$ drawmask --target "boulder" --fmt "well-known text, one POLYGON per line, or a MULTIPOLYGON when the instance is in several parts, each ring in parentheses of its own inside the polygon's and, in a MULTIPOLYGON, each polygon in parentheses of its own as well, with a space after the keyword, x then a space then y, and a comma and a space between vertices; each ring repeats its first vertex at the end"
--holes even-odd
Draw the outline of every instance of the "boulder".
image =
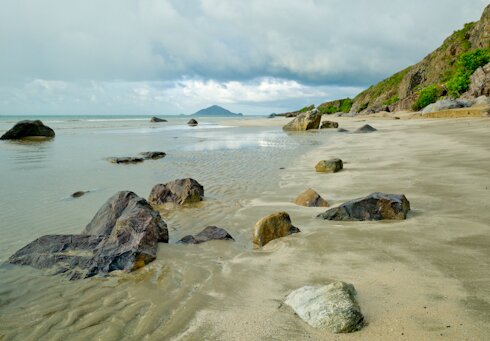
POLYGON ((354 285, 338 281, 325 286, 318 287, 312 286, 306 286, 298 289, 292 292, 286 297, 285 304, 289 305, 301 319, 308 323, 311 327, 327 330, 333 333, 348 333, 360 330, 364 325, 364 318, 356 298, 357 294, 354 285))
POLYGON ((163 119, 156 117, 152 117, 150 120, 150 122, 156 123, 165 122, 169 122, 165 119, 163 119))
POLYGON ((198 244, 206 242, 212 240, 229 240, 234 241, 234 238, 224 229, 214 226, 207 226, 204 230, 200 232, 196 235, 188 235, 182 238, 178 243, 185 244, 198 244))
POLYGON ((187 124, 191 126, 195 126, 198 125, 198 124, 197 120, 193 119, 190 119, 187 124))
POLYGON ((157 246, 158 242, 168 243, 168 230, 166 224, 146 200, 129 191, 123 191, 117 193, 102 206, 80 235, 47 235, 37 239, 18 251, 8 259, 11 264, 28 265, 41 269, 53 268, 55 273, 64 273, 72 279, 77 279, 106 274, 115 270, 133 271, 147 264, 156 258, 157 246))
POLYGON ((29 137, 40 137, 51 138, 55 136, 54 130, 49 127, 44 125, 40 120, 24 120, 17 123, 9 130, 0 137, 0 140, 6 140, 19 139, 29 137))
POLYGON ((163 184, 157 184, 152 189, 148 201, 155 205, 161 205, 167 203, 174 203, 180 205, 195 203, 199 202, 203 200, 204 192, 203 186, 193 179, 189 178, 179 179, 163 184))
POLYGON ((151 152, 143 152, 138 155, 142 156, 145 160, 154 159, 158 159, 162 158, 166 156, 166 153, 164 152, 153 151, 151 152))
POLYGON ((470 107, 473 103, 473 102, 469 100, 459 99, 443 99, 427 106, 422 110, 422 114, 425 114, 432 113, 444 110, 470 107))
POLYGON ((327 201, 320 196, 317 192, 310 188, 309 188, 295 199, 294 203, 301 206, 312 207, 327 207, 329 206, 327 201))
POLYGON ((316 217, 326 220, 349 221, 383 220, 402 220, 406 219, 408 211, 410 211, 410 203, 403 194, 399 195, 395 194, 387 194, 376 192, 365 197, 352 200, 345 203, 337 207, 330 209, 316 217))
POLYGON ((292 225, 289 215, 285 212, 278 212, 267 216, 259 220, 256 224, 254 228, 253 239, 253 244, 257 247, 261 247, 267 244, 272 240, 290 235, 291 234, 301 232, 298 228, 292 225))
POLYGON ((354 131, 354 133, 369 133, 377 131, 378 130, 368 124, 366 124, 354 131))
POLYGON ((468 91, 461 97, 470 99, 475 98, 482 96, 490 97, 490 62, 482 67, 478 68, 473 74, 470 78, 470 82, 468 91))
POLYGON ((143 158, 135 157, 112 157, 107 160, 110 162, 116 164, 133 164, 143 162, 144 160, 143 158))
POLYGON ((474 101, 472 106, 475 107, 486 107, 490 106, 490 97, 485 96, 481 96, 477 98, 474 101))
POLYGON ((334 159, 324 160, 319 161, 316 165, 314 169, 318 172, 329 173, 334 173, 339 171, 343 169, 343 163, 341 159, 335 158, 334 159))
POLYGON ((304 131, 312 129, 318 129, 320 124, 321 118, 321 113, 319 113, 317 109, 313 109, 313 110, 302 113, 295 117, 293 120, 283 127, 283 130, 288 131, 304 131))
POLYGON ((320 129, 337 128, 338 128, 339 124, 337 122, 329 121, 323 121, 321 124, 320 129))
POLYGON ((78 191, 71 194, 72 199, 73 198, 77 198, 82 196, 91 191, 86 190, 84 191, 78 191))

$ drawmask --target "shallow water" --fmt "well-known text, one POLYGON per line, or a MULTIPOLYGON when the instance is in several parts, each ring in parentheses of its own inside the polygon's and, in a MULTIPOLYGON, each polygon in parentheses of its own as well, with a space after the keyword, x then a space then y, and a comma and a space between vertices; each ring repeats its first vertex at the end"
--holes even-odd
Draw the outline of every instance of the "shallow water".
MULTIPOLYGON (((366 135, 342 134, 332 131, 286 134, 278 127, 253 127, 223 126, 212 120, 193 128, 186 126, 183 117, 172 122, 155 125, 142 121, 62 121, 49 123, 57 132, 56 139, 45 142, 0 142, 1 216, 0 261, 4 261, 19 248, 44 233, 79 233, 107 198, 119 190, 129 189, 146 198, 153 185, 181 177, 193 177, 204 185, 206 200, 195 207, 160 212, 169 226, 170 244, 160 244, 156 261, 131 274, 115 273, 108 278, 95 278, 73 282, 28 267, 4 266, 0 268, 0 339, 32 340, 85 339, 115 340, 126 339, 171 340, 397 339, 430 340, 441 336, 450 339, 482 340, 489 331, 490 284, 489 191, 490 149, 487 138, 490 128, 489 121, 440 121, 368 122, 379 128, 379 132, 366 135), (361 307, 369 324, 360 332, 338 337, 310 328, 280 302, 290 291, 304 285, 328 284, 332 279, 352 282, 358 290, 361 307), (377 191, 405 193, 414 208, 408 220, 400 222, 324 222, 313 218, 324 209, 297 207, 290 202, 307 187, 313 187, 333 204, 377 191), (287 210, 301 233, 274 241, 261 250, 252 249, 251 236, 254 223, 263 216, 278 210, 287 210), (199 245, 178 245, 172 244, 186 234, 198 232, 208 224, 227 228, 237 242, 211 242, 199 245), (130 156, 150 150, 166 151, 167 157, 134 165, 113 165, 104 159, 111 156, 130 156), (335 174, 318 174, 312 169, 317 160, 337 156, 344 160, 345 170, 335 174), (77 190, 92 190, 81 198, 73 199, 68 196, 77 190)), ((366 123, 351 120, 342 125, 350 129, 366 123)), ((0 132, 12 124, 0 122, 0 132)))

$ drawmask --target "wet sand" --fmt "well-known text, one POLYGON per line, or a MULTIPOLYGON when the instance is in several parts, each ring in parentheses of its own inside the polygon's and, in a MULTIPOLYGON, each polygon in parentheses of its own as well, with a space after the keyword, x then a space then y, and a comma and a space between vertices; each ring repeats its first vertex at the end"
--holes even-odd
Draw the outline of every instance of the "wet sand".
MULTIPOLYGON (((348 134, 326 131, 291 134, 293 139, 305 144, 304 153, 275 165, 277 172, 257 175, 266 179, 272 185, 259 188, 219 171, 207 180, 208 199, 197 207, 161 213, 170 227, 171 241, 189 232, 197 232, 208 223, 226 227, 235 238, 236 243, 214 242, 198 245, 160 245, 157 260, 144 268, 131 274, 115 274, 107 279, 93 279, 70 283, 59 277, 42 276, 33 278, 38 270, 16 267, 0 288, 0 339, 39 340, 75 339, 220 340, 465 340, 486 340, 490 332, 490 191, 490 123, 490 119, 412 120, 357 118, 331 118, 350 131, 368 122, 380 131, 370 134, 348 134), (282 301, 289 292, 304 285, 322 285, 340 279, 354 284, 368 326, 358 332, 346 335, 335 335, 313 329, 297 317, 282 301), (292 204, 294 197, 310 186, 333 205, 377 191, 406 194, 413 210, 406 221, 388 222, 328 222, 313 218, 325 208, 306 208, 292 204), (258 218, 285 209, 302 232, 270 243, 260 250, 253 250, 251 242, 252 229, 258 218), (344 170, 335 174, 320 174, 313 171, 316 161, 339 156, 344 162, 344 170)), ((280 127, 288 118, 225 121, 224 123, 254 130, 256 126, 280 127)), ((236 165, 237 171, 258 166, 250 162, 236 165)))

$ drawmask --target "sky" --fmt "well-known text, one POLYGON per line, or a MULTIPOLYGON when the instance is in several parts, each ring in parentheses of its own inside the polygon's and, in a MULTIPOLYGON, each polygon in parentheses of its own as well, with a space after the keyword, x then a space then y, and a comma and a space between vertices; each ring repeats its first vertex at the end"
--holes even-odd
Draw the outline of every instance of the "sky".
POLYGON ((365 88, 418 61, 440 45, 445 38, 468 22, 478 20, 489 0, 200 0, 0 0, 0 115, 148 115, 189 114, 215 103, 235 112, 254 115, 288 111, 338 98, 353 97, 365 88))

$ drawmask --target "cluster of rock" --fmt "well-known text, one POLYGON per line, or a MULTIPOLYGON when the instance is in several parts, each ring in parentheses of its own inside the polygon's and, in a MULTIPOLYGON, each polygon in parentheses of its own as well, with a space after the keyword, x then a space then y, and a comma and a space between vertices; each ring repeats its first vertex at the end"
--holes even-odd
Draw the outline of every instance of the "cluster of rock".
POLYGON ((139 154, 141 156, 137 157, 114 157, 108 158, 108 161, 115 164, 131 164, 140 163, 146 160, 153 160, 160 159, 166 156, 166 152, 155 151, 151 151, 149 152, 143 152, 139 154))
POLYGON ((55 133, 53 129, 45 125, 39 120, 25 120, 17 123, 9 130, 3 134, 0 138, 2 140, 13 140, 32 137, 52 138, 55 137, 55 133))

